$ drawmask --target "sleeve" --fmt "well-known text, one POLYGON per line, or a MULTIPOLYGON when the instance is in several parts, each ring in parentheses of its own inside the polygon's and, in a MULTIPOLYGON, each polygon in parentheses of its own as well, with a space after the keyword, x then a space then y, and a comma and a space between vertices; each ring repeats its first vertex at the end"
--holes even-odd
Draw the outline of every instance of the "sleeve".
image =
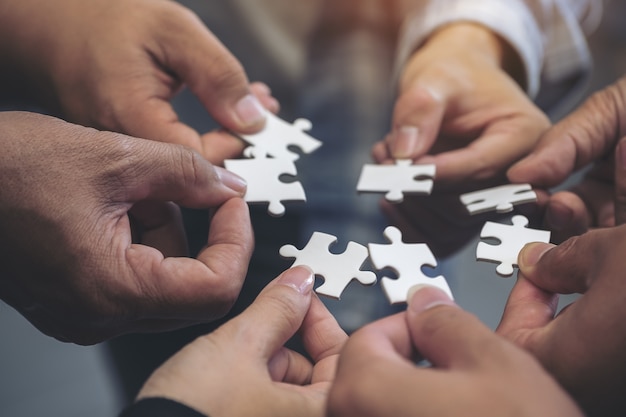
POLYGON ((434 0, 432 1, 414 1, 404 6, 409 8, 410 12, 404 22, 399 45, 397 65, 399 69, 409 57, 432 32, 447 24, 460 21, 471 21, 488 27, 508 42, 519 56, 524 66, 526 78, 525 83, 528 95, 537 101, 540 90, 542 97, 559 96, 564 91, 572 91, 582 87, 590 74, 592 62, 585 36, 596 28, 602 11, 602 0, 434 0))
POLYGON ((195 410, 173 400, 165 398, 145 398, 129 406, 121 413, 119 417, 208 417, 195 410))

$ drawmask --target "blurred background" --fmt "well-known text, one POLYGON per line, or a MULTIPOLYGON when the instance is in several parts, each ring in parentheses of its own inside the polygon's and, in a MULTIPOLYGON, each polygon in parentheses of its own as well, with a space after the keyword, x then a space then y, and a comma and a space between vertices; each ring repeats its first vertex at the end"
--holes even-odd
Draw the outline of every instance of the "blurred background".
MULTIPOLYGON (((84 347, 62 343, 41 334, 8 305, 0 303, 0 416, 7 417, 81 417, 87 415, 95 417, 112 417, 118 414, 127 398, 115 369, 110 349, 103 345, 84 347)), ((454 253, 439 260, 437 272, 446 276, 459 304, 477 315, 492 328, 497 325, 508 292, 515 280, 499 278, 495 273, 495 264, 475 262, 474 253, 478 238, 474 237, 454 253)), ((602 23, 590 39, 591 50, 595 60, 595 67, 587 91, 588 93, 602 88, 626 73, 626 26, 622 23, 626 12, 626 3, 615 0, 607 3, 602 23)), ((352 285, 346 289, 344 305, 363 305, 363 296, 381 299, 379 286, 363 290, 352 285)), ((336 302, 327 302, 345 327, 357 327, 361 318, 359 309, 346 309, 336 302)), ((356 230, 344 230, 342 237, 361 243, 368 243, 356 230)), ((377 196, 364 196, 362 207, 376 207, 377 196)), ((323 216, 314 224, 316 229, 323 225, 323 216)), ((375 243, 385 243, 381 236, 375 243)), ((303 242, 292 242, 301 248, 303 242)))

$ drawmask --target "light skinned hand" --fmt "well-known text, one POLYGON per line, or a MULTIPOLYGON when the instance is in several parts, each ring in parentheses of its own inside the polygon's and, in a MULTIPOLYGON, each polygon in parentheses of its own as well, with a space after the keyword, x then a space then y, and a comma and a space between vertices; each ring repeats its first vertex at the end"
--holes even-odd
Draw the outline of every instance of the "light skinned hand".
POLYGON ((298 266, 284 272, 267 286, 243 313, 229 321, 212 333, 200 337, 172 357, 151 376, 139 393, 138 400, 154 397, 164 397, 178 401, 206 415, 227 417, 246 416, 324 416, 327 394, 335 374, 338 353, 348 337, 322 303, 312 292, 314 277, 308 267, 298 266), (312 362, 303 356, 284 347, 285 342, 298 331, 312 362))
POLYGON ((92 344, 120 334, 137 331, 163 331, 217 318, 225 314, 235 301, 246 274, 253 246, 253 237, 246 203, 240 198, 245 191, 245 182, 233 174, 212 165, 196 152, 179 145, 165 144, 77 126, 48 116, 19 112, 2 112, 0 116, 0 176, 3 180, 0 197, 0 296, 43 332, 60 340, 84 344, 92 344), (186 245, 177 204, 193 208, 214 208, 206 246, 195 259, 185 257, 186 245))
POLYGON ((626 225, 596 230, 572 238, 557 246, 541 243, 527 244, 520 253, 518 261, 520 270, 517 282, 512 290, 497 332, 529 351, 539 359, 542 364, 579 403, 588 416, 622 416, 626 410, 626 331, 624 327, 626 312, 624 275, 626 243, 626 225), (555 316, 559 294, 579 293, 583 295, 555 316))
POLYGON ((555 193, 550 198, 545 208, 544 223, 553 233, 555 242, 560 242, 572 236, 580 234, 592 228, 613 226, 626 223, 626 143, 623 139, 626 133, 626 77, 591 96, 575 111, 547 131, 531 154, 511 167, 508 172, 509 179, 514 182, 528 182, 538 187, 547 188, 559 185, 575 172, 590 164, 594 165, 581 182, 569 190, 555 193))
POLYGON ((376 161, 383 162, 393 159, 412 159, 417 163, 434 163, 437 168, 436 180, 438 187, 446 187, 503 180, 506 169, 514 162, 530 152, 542 132, 549 127, 549 120, 531 101, 516 82, 520 66, 518 59, 506 43, 484 27, 471 23, 457 23, 445 26, 433 34, 413 55, 404 68, 400 82, 399 95, 393 113, 392 129, 385 139, 374 147, 373 154, 376 161))
POLYGON ((492 332, 475 317, 459 308, 439 289, 426 285, 410 296, 407 312, 385 318, 366 326, 352 335, 340 355, 337 375, 330 394, 329 403, 329 415, 346 417, 427 416, 514 416, 582 416, 574 403, 530 355, 492 332), (423 368, 414 364, 416 353, 429 360, 432 366, 423 368))
POLYGON ((14 62, 16 72, 43 97, 47 105, 68 120, 83 125, 149 139, 185 145, 199 152, 216 165, 227 158, 239 156, 244 146, 242 142, 222 130, 201 134, 180 120, 171 104, 172 97, 183 87, 189 88, 218 124, 230 131, 252 133, 262 128, 265 122, 264 105, 273 111, 277 110, 277 103, 266 86, 261 84, 250 86, 241 64, 205 26, 195 14, 172 0, 63 0, 52 2, 24 0, 18 2, 0 1, 3 12, 0 17, 0 48, 5 64, 14 62))

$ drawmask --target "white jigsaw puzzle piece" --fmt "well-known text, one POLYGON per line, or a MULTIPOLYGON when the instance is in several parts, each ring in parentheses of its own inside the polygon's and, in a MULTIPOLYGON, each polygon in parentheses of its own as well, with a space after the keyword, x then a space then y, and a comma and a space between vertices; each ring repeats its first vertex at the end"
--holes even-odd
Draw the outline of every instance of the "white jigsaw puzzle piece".
POLYGON ((279 254, 286 258, 296 258, 292 266, 305 265, 312 269, 315 274, 323 277, 324 283, 316 289, 317 293, 338 299, 345 288, 354 278, 364 285, 373 285, 376 281, 376 276, 373 272, 360 270, 360 268, 369 255, 366 247, 350 240, 345 251, 340 254, 332 254, 328 248, 338 240, 335 236, 315 231, 305 247, 301 251, 292 245, 285 245, 280 248, 279 254))
POLYGON ((224 160, 225 168, 244 178, 247 182, 247 187, 244 199, 249 203, 269 203, 268 210, 269 214, 278 217, 284 215, 285 207, 281 202, 286 201, 306 201, 306 196, 301 183, 297 181, 286 183, 280 180, 281 175, 297 175, 296 165, 291 160, 272 158, 265 156, 252 159, 224 160))
POLYGON ((528 228, 528 219, 520 215, 515 215, 511 220, 513 225, 491 222, 486 222, 480 234, 480 238, 497 238, 501 243, 495 245, 484 242, 479 242, 477 246, 476 255, 478 260, 500 263, 496 268, 496 272, 503 277, 511 276, 517 263, 518 255, 521 250, 527 243, 536 242, 550 243, 550 232, 542 230, 532 229, 528 228))
POLYGON ((446 280, 442 275, 433 278, 423 274, 421 268, 424 264, 433 267, 437 266, 436 260, 426 243, 407 244, 403 242, 401 231, 395 227, 390 226, 385 229, 384 234, 391 244, 369 244, 370 259, 375 267, 379 270, 388 267, 392 268, 398 275, 397 279, 386 277, 381 278, 381 284, 388 300, 392 304, 406 302, 409 289, 418 284, 427 284, 437 287, 448 294, 452 298, 452 293, 446 280))
POLYGON ((459 197, 461 201, 472 215, 494 210, 500 213, 504 213, 512 211, 515 204, 522 204, 537 201, 537 196, 530 184, 509 184, 464 194, 459 197))
POLYGON ((302 152, 307 154, 313 152, 322 145, 322 142, 303 132, 310 130, 312 126, 311 122, 306 119, 297 119, 292 124, 287 122, 270 112, 266 112, 267 117, 264 129, 257 133, 253 134, 236 134, 252 146, 243 151, 246 157, 251 157, 255 154, 259 155, 264 154, 277 158, 294 161, 298 159, 300 155, 288 149, 291 146, 298 146, 302 152))
POLYGON ((396 165, 365 164, 361 172, 357 186, 357 191, 362 192, 386 192, 385 198, 391 202, 398 203, 402 202, 405 194, 430 194, 433 186, 433 178, 436 172, 435 164, 423 164, 413 165, 411 160, 396 160, 396 165), (427 179, 418 179, 418 177, 430 177, 427 179))

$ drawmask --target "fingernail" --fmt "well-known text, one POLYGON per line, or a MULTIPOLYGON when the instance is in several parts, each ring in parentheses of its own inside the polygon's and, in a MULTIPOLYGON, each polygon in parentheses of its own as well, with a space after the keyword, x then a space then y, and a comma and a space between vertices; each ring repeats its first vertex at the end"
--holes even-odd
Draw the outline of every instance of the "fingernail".
POLYGON ((253 95, 249 94, 238 101, 235 106, 235 111, 240 121, 244 127, 256 125, 262 123, 266 117, 266 112, 259 100, 253 95))
POLYGON ((520 252, 518 258, 518 265, 520 269, 531 267, 537 264, 541 258, 548 250, 552 249, 556 245, 540 242, 533 242, 525 245, 520 252))
POLYGON ((546 224, 548 228, 554 231, 561 231, 568 227, 571 223, 574 215, 573 211, 568 207, 562 204, 553 203, 548 206, 546 213, 546 224))
POLYGON ((216 171, 221 182, 227 187, 243 196, 246 193, 247 183, 243 178, 232 172, 220 167, 215 167, 216 171))
POLYGON ((413 312, 420 313, 436 306, 442 305, 457 306, 447 293, 435 286, 424 284, 419 284, 410 288, 408 292, 408 306, 413 312))
POLYGON ((289 269, 282 273, 276 282, 290 287, 302 294, 307 294, 312 290, 314 282, 314 275, 312 270, 306 266, 301 265, 289 269))
POLYGON ((418 145, 419 133, 419 129, 414 126, 402 126, 395 130, 394 135, 395 136, 392 149, 393 157, 399 159, 408 158, 412 157, 418 145))

